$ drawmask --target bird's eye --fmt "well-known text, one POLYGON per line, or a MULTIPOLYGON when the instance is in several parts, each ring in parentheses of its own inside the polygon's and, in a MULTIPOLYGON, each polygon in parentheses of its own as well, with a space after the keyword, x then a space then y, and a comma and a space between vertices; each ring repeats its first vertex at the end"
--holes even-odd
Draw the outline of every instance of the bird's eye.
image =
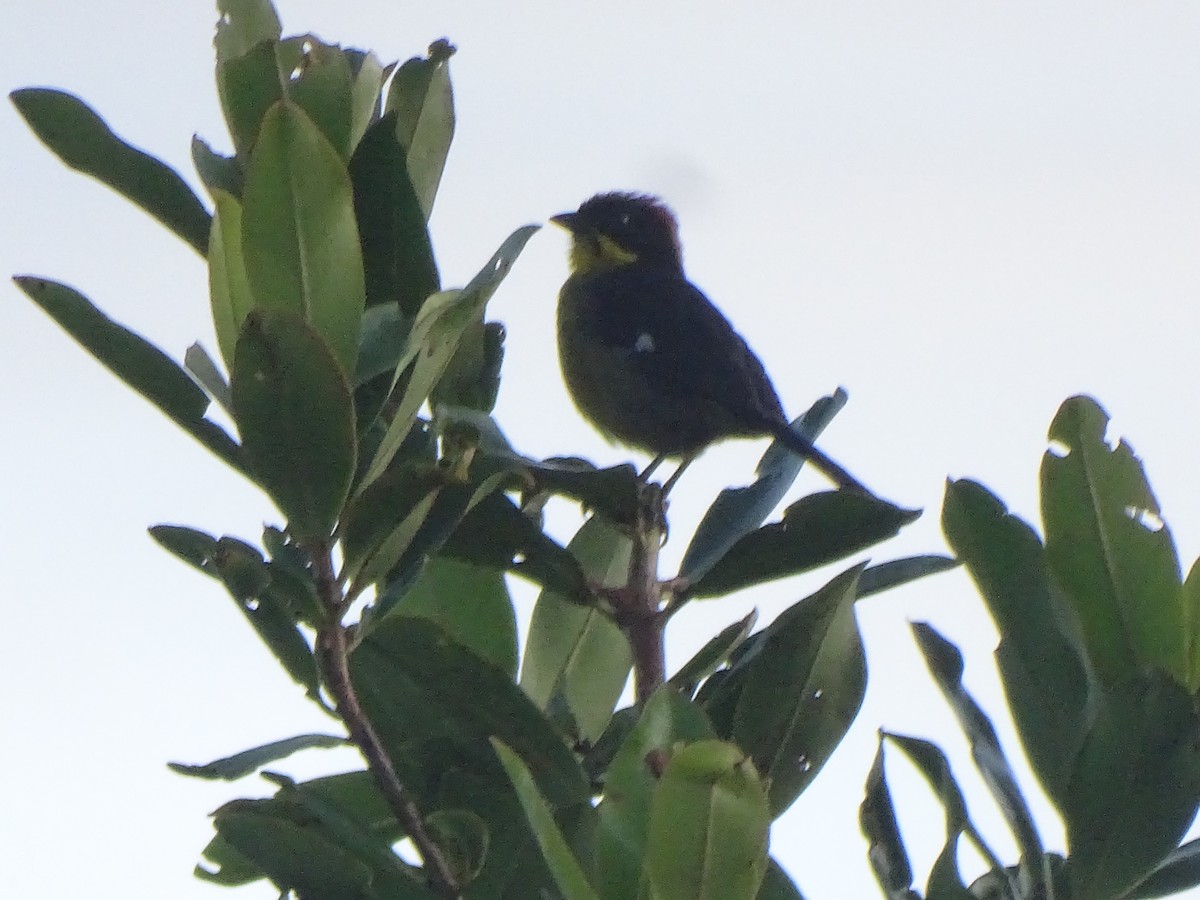
POLYGON ((619 219, 619 223, 623 226, 628 226, 632 220, 630 214, 624 212, 619 219))

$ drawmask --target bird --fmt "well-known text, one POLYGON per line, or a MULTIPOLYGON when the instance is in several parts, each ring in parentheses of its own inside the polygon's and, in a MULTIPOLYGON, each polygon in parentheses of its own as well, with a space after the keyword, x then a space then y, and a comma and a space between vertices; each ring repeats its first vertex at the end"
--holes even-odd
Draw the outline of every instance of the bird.
POLYGON ((654 458, 643 479, 666 459, 680 459, 680 466, 664 487, 666 492, 689 463, 710 444, 730 438, 771 436, 811 463, 840 488, 868 494, 867 489, 840 465, 791 428, 777 393, 759 358, 725 316, 685 274, 677 218, 658 196, 628 192, 605 192, 588 198, 576 211, 554 215, 549 220, 570 233, 569 274, 559 293, 556 315, 559 360, 566 386, 578 410, 607 440, 650 453, 654 458))

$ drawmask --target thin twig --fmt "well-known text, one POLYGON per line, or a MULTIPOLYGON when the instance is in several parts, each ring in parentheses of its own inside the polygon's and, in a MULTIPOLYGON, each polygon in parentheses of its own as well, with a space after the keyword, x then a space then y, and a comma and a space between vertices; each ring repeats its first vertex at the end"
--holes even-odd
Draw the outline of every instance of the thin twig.
POLYGON ((327 686, 352 741, 358 746, 381 792, 423 860, 423 867, 431 887, 446 900, 457 900, 461 895, 461 889, 443 854, 426 829, 423 816, 403 785, 381 741, 361 706, 350 676, 347 628, 341 623, 345 602, 335 577, 329 546, 322 545, 311 556, 318 589, 329 618, 318 631, 316 643, 317 658, 327 686))

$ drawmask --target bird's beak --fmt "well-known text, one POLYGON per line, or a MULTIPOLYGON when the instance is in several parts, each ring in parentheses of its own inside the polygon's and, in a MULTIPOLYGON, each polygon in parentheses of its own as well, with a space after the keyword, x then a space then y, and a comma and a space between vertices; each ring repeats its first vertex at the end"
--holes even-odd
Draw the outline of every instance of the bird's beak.
POLYGON ((562 213, 550 217, 549 221, 563 228, 569 232, 574 232, 577 213, 562 213))

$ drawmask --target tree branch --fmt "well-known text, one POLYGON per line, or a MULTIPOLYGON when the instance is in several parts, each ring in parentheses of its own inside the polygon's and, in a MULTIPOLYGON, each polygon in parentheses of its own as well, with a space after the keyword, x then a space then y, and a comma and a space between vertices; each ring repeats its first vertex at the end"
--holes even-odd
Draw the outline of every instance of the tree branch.
POLYGON ((341 589, 336 581, 329 545, 324 543, 311 554, 318 590, 329 618, 318 631, 316 642, 317 659, 327 687, 351 738, 364 757, 380 791, 420 855, 429 884, 444 900, 457 900, 461 895, 461 889, 443 854, 426 829, 423 816, 403 785, 382 743, 361 706, 349 672, 349 649, 347 629, 342 623, 345 605, 341 589))
POLYGON ((636 702, 643 705, 665 681, 664 617, 660 611, 663 589, 658 577, 658 557, 665 530, 664 499, 662 490, 658 484, 643 484, 640 491, 627 586, 619 612, 619 621, 629 641, 633 660, 636 702))

